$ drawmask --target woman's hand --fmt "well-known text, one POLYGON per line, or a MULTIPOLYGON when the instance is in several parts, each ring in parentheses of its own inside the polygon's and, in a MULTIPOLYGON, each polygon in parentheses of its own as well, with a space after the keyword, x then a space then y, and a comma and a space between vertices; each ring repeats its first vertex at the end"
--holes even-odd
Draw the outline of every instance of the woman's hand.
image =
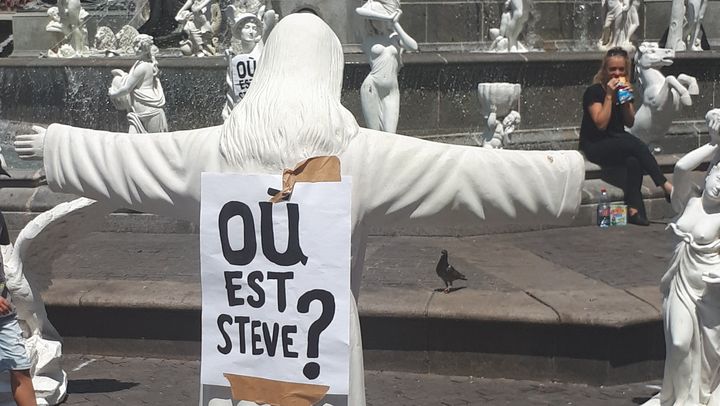
POLYGON ((5 298, 0 296, 0 315, 6 315, 12 312, 12 307, 9 301, 5 298))
POLYGON ((614 93, 617 89, 618 87, 621 82, 619 79, 620 78, 611 78, 608 82, 606 86, 610 90, 614 93))

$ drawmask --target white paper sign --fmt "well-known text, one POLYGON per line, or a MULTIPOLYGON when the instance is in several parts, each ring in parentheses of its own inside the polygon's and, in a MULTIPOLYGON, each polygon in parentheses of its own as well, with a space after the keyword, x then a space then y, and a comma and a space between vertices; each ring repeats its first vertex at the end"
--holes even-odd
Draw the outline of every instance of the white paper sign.
POLYGON ((257 66, 257 61, 252 57, 247 54, 240 54, 231 59, 230 64, 231 74, 234 92, 237 96, 237 102, 239 102, 245 95, 250 86, 252 80, 257 66))
POLYGON ((347 398, 349 381, 350 222, 351 178, 345 177, 342 182, 297 183, 290 201, 273 204, 269 202, 268 187, 281 189, 281 176, 203 173, 200 234, 202 290, 202 350, 201 381, 203 389, 201 404, 206 405, 214 398, 229 398, 229 383, 225 373, 296 383, 329 386, 328 394, 347 398))

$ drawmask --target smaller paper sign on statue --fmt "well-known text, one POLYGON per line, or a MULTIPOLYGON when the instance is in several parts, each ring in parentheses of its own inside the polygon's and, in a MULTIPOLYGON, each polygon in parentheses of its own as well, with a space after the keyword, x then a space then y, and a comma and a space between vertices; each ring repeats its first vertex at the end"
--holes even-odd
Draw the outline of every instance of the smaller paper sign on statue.
POLYGON ((245 95, 251 84, 257 65, 257 60, 248 54, 239 54, 231 59, 230 63, 231 71, 231 75, 234 91, 237 96, 238 103, 245 95))
POLYGON ((239 401, 253 402, 259 405, 347 405, 349 384, 350 243, 350 178, 337 182, 296 183, 290 199, 274 204, 269 201, 268 188, 282 189, 282 176, 203 173, 200 234, 202 291, 202 329, 201 406, 237 405, 239 401))

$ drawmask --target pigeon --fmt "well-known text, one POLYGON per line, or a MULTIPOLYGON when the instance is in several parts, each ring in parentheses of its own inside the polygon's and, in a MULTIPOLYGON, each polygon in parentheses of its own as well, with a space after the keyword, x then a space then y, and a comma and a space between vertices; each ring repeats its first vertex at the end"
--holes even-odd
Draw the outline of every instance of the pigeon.
POLYGON ((449 293, 452 286, 452 282, 455 280, 468 280, 465 276, 454 268, 448 261, 448 254, 447 250, 443 249, 439 260, 436 266, 436 272, 439 277, 443 280, 446 286, 443 293, 449 293))

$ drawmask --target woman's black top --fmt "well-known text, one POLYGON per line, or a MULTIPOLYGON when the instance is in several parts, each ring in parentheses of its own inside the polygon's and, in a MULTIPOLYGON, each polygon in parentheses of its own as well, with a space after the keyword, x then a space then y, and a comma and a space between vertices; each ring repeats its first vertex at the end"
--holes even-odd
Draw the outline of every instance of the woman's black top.
POLYGON ((601 130, 597 128, 589 112, 589 107, 594 103, 603 103, 606 93, 601 84, 594 84, 586 89, 583 98, 583 115, 580 132, 580 149, 583 149, 583 144, 590 143, 600 140, 610 133, 621 133, 625 131, 622 114, 621 105, 613 104, 610 119, 606 130, 601 130))

